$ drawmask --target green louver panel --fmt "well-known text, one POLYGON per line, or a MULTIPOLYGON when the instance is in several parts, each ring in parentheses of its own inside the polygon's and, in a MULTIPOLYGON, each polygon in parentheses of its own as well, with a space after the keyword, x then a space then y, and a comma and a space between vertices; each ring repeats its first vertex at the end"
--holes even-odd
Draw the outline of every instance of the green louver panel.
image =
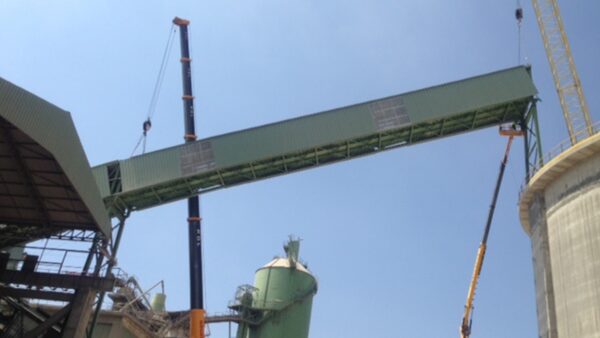
POLYGON ((271 124, 213 137, 116 162, 120 165, 122 190, 109 188, 109 182, 98 177, 108 170, 106 164, 94 168, 106 205, 114 211, 143 209, 212 190, 275 176, 390 149, 508 122, 519 121, 525 116, 537 92, 527 67, 517 67, 456 82, 271 124))
POLYGON ((174 176, 181 175, 180 164, 180 149, 176 148, 171 148, 164 151, 156 151, 153 156, 140 156, 134 160, 121 162, 121 171, 123 178, 123 190, 128 191, 133 190, 140 186, 158 184, 170 180, 174 176))

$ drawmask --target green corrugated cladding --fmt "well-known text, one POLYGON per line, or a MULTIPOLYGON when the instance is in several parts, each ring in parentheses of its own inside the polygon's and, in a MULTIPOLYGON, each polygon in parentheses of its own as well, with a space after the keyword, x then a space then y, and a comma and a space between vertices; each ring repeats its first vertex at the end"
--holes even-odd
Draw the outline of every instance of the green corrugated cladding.
POLYGON ((234 166, 276 156, 283 154, 296 152, 346 140, 374 132, 373 123, 363 104, 333 110, 323 113, 311 115, 215 137, 212 141, 217 167, 223 167, 234 166))
POLYGON ((92 168, 107 206, 113 213, 125 209, 136 210, 150 207, 212 190, 275 176, 390 149, 508 122, 522 121, 537 93, 527 67, 517 67, 438 86, 258 127, 199 140, 193 143, 174 147, 92 168), (120 176, 116 178, 121 188, 110 188, 106 167, 111 164, 120 166, 120 176))
POLYGON ((528 68, 524 67, 518 67, 509 69, 437 86, 404 94, 404 98, 413 123, 418 123, 460 114, 465 112, 518 100, 536 95, 537 91, 532 81, 528 68))
POLYGON ((71 117, 69 113, 9 82, 0 77, 0 113, 2 117, 21 130, 51 153, 59 164, 73 186, 95 220, 99 228, 105 235, 110 236, 111 226, 107 212, 94 177, 91 172, 89 163, 85 154, 71 117))
POLYGON ((120 165, 122 176, 123 191, 129 191, 148 184, 155 184, 165 182, 172 180, 174 175, 181 175, 180 160, 180 149, 176 148, 170 148, 161 151, 153 152, 154 156, 142 156, 129 160, 122 161, 120 165))

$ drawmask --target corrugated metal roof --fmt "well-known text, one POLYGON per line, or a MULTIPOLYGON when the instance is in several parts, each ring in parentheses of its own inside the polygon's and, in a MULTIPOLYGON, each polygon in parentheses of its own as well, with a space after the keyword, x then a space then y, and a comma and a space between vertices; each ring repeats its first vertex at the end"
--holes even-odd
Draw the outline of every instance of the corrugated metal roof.
MULTIPOLYGON (((314 166, 368 154, 400 145, 411 144, 510 121, 517 121, 523 117, 537 92, 526 67, 517 67, 460 81, 319 113, 213 137, 147 154, 118 162, 121 168, 122 189, 109 190, 109 182, 98 179, 106 204, 114 208, 117 200, 124 207, 134 209, 144 208, 213 189, 270 177, 314 166)), ((107 165, 94 168, 94 172, 99 178, 107 169, 107 165)))
MULTIPOLYGON (((3 149, 12 155, 2 159, 3 167, 10 166, 12 162, 18 163, 12 169, 14 173, 25 180, 25 184, 33 185, 33 191, 38 193, 43 200, 50 201, 53 207, 44 206, 49 210, 51 226, 55 223, 58 231, 61 225, 68 229, 71 221, 71 228, 98 229, 110 236, 111 228, 110 221, 95 180, 69 113, 1 78, 0 79, 0 115, 3 121, 3 149), (82 204, 77 206, 78 199, 82 204)), ((6 188, 1 193, 10 195, 16 186, 5 180, 0 182, 6 188)), ((0 222, 9 223, 15 220, 6 219, 7 213, 1 213, 0 222)), ((20 204, 13 197, 12 204, 20 204)), ((40 224, 47 228, 49 224, 40 224)), ((21 218, 26 219, 24 212, 21 218)))
POLYGON ((517 67, 467 79, 408 93, 403 96, 412 122, 417 123, 454 115, 471 110, 475 107, 487 107, 536 95, 537 91, 532 82, 530 74, 525 67, 517 67))

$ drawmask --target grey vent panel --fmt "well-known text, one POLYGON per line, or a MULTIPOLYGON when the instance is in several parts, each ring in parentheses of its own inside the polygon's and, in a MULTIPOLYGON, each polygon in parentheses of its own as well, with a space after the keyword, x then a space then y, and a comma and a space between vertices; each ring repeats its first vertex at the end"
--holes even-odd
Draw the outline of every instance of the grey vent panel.
POLYGON ((382 131, 399 128, 410 124, 410 119, 402 97, 396 97, 371 103, 368 106, 373 119, 375 127, 378 131, 382 131))
POLYGON ((183 147, 181 155, 181 171, 184 176, 195 174, 207 171, 215 168, 216 164, 215 163, 212 145, 210 141, 198 142, 188 144, 183 147))

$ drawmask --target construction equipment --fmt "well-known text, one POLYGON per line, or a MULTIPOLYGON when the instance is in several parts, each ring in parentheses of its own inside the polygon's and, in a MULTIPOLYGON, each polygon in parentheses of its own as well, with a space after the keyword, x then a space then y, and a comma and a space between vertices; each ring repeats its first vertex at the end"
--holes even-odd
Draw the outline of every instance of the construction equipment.
POLYGON ((508 137, 508 141, 504 155, 500 165, 500 169, 495 188, 486 223, 482 240, 477 252, 473 273, 469 287, 463 316, 460 328, 460 337, 465 338, 469 337, 471 333, 471 329, 473 308, 473 304, 475 292, 481 271, 487 247, 487 242, 492 221, 500 188, 503 178, 512 143, 514 137, 521 136, 525 133, 519 128, 517 124, 513 124, 509 126, 500 126, 499 134, 508 137))
MULTIPOLYGON (((190 280, 190 305, 191 309, 190 316, 190 338, 204 338, 205 315, 203 293, 202 239, 200 209, 200 204, 199 195, 188 197, 188 219, 189 262, 190 280)), ((182 68, 183 92, 184 118, 185 132, 184 139, 187 144, 195 142, 197 138, 195 132, 194 109, 194 97, 192 93, 191 64, 188 29, 190 21, 176 17, 173 20, 173 24, 179 27, 180 35, 181 60, 182 68)))
MULTIPOLYGON (((580 141, 594 134, 591 118, 579 76, 577 72, 564 26, 560 13, 557 0, 532 0, 533 5, 542 38, 565 120, 571 145, 574 145, 580 141)), ((461 338, 469 338, 471 331, 473 304, 474 296, 486 251, 487 240, 495 208, 497 198, 512 141, 515 136, 521 136, 524 132, 513 127, 500 127, 500 134, 509 138, 504 157, 501 163, 500 171, 482 240, 478 250, 471 282, 468 291, 464 314, 460 329, 461 338)), ((522 8, 518 5, 515 14, 519 27, 523 18, 522 8)))
POLYGON ((570 140, 572 145, 594 134, 590 114, 573 58, 558 6, 557 0, 532 0, 533 5, 549 63, 567 127, 570 140))

